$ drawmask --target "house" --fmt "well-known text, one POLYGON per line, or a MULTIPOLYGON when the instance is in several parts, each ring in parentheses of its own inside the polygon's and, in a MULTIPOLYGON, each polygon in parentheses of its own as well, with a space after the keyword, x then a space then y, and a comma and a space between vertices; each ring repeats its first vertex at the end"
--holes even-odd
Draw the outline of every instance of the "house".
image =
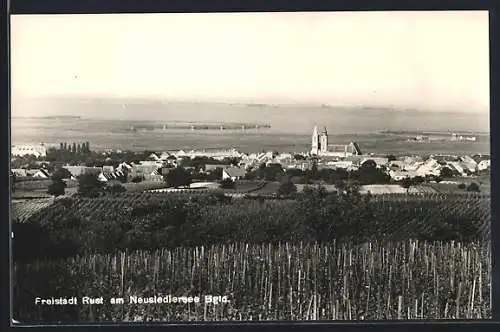
POLYGON ((148 164, 133 164, 132 168, 130 171, 130 175, 133 176, 150 174, 156 170, 161 167, 161 165, 153 164, 152 165, 148 164))
POLYGON ((332 167, 335 169, 348 169, 354 164, 352 163, 354 162, 345 160, 343 161, 333 161, 327 162, 327 165, 332 167))
POLYGON ((107 182, 108 180, 108 178, 101 172, 100 174, 99 172, 98 179, 99 181, 103 182, 107 182))
POLYGON ((229 167, 223 169, 222 178, 224 180, 229 178, 230 179, 233 181, 239 180, 239 179, 243 178, 246 174, 246 170, 241 168, 235 167, 229 167))
POLYGON ((42 169, 37 170, 32 176, 35 178, 46 179, 48 179, 50 176, 49 172, 45 169, 42 168, 42 169))
POLYGON ((24 177, 28 176, 27 171, 28 170, 24 169, 20 168, 22 169, 11 169, 11 172, 17 177, 24 177))
POLYGON ((133 167, 125 162, 120 163, 116 169, 118 171, 131 171, 133 167))
POLYGON ((73 179, 83 174, 95 174, 99 175, 103 171, 101 167, 96 167, 76 166, 70 166, 66 165, 61 167, 67 169, 71 174, 73 179))
POLYGON ((454 161, 447 163, 448 167, 449 167, 453 170, 457 171, 458 173, 462 175, 466 175, 466 169, 462 163, 454 161))
POLYGON ((390 170, 389 173, 390 178, 396 181, 400 181, 406 178, 414 178, 417 176, 419 176, 417 172, 415 171, 394 170, 393 170, 390 170))
POLYGON ((144 161, 140 161, 139 164, 142 166, 153 166, 160 167, 164 164, 163 163, 162 161, 155 161, 148 160, 144 161))
POLYGON ((184 150, 180 150, 175 153, 175 157, 179 158, 180 157, 186 157, 187 155, 185 151, 184 150))
POLYGON ((428 175, 430 175, 439 176, 441 171, 442 167, 437 161, 433 159, 429 159, 424 163, 419 166, 416 170, 417 177, 418 176, 420 176, 424 177, 428 175))
POLYGON ((406 163, 404 169, 407 171, 415 171, 421 166, 425 163, 423 162, 417 162, 419 161, 415 162, 406 163))
POLYGON ((471 173, 475 173, 478 169, 478 165, 476 161, 472 158, 468 156, 462 156, 461 159, 461 164, 467 171, 471 173))
POLYGON ((144 180, 146 181, 163 182, 164 180, 163 176, 158 172, 152 172, 152 173, 144 175, 144 180))
POLYGON ((148 157, 148 160, 154 161, 158 161, 162 159, 155 153, 151 153, 148 157))
POLYGON ((477 154, 471 157, 475 162, 479 164, 482 161, 486 160, 490 160, 490 156, 489 155, 477 154))
POLYGON ((489 160, 483 160, 479 162, 477 166, 478 170, 485 170, 491 167, 491 161, 489 160))
POLYGON ((37 157, 45 157, 46 155, 46 148, 44 144, 45 143, 40 143, 40 145, 12 145, 11 148, 11 155, 14 156, 20 156, 33 155, 37 157))
POLYGON ((107 178, 105 179, 109 181, 113 180, 116 180, 125 175, 125 173, 121 170, 112 171, 106 170, 103 169, 103 171, 100 175, 102 174, 101 179, 102 177, 107 178))
POLYGON ((389 162, 389 168, 399 170, 405 170, 406 166, 406 163, 404 161, 397 160, 389 162))
POLYGON ((206 164, 204 167, 204 171, 207 172, 211 172, 219 168, 222 168, 229 167, 229 165, 211 164, 206 164))

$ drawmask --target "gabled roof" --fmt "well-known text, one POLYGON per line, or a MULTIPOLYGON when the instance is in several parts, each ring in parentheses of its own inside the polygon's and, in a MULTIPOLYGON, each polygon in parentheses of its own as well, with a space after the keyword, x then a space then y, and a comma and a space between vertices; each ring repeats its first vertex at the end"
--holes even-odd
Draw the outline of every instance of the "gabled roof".
POLYGON ((17 176, 27 176, 27 172, 26 169, 11 169, 11 172, 17 176))
POLYGON ((205 168, 204 166, 205 171, 212 170, 219 168, 223 168, 228 166, 227 165, 213 164, 205 164, 205 168))
POLYGON ((358 143, 356 142, 351 142, 350 145, 353 149, 353 151, 354 149, 353 154, 359 155, 362 155, 362 152, 360 148, 358 143))
POLYGON ((238 167, 229 167, 223 169, 224 172, 231 177, 242 177, 246 175, 246 170, 238 167))
POLYGON ((49 176, 50 178, 50 176, 49 172, 45 169, 41 168, 43 169, 39 169, 34 175, 37 175, 38 174, 48 178, 49 176))

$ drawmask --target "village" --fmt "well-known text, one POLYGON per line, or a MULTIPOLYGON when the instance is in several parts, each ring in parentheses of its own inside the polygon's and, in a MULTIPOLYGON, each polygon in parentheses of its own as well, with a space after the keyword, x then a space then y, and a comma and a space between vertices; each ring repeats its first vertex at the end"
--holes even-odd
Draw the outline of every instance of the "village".
POLYGON ((228 181, 239 184, 254 180, 262 180, 279 183, 285 177, 295 184, 299 191, 306 185, 317 184, 324 185, 327 190, 336 190, 340 181, 357 180, 352 175, 368 164, 378 172, 376 179, 360 181, 365 192, 378 193, 407 193, 410 186, 412 191, 439 192, 445 187, 462 189, 475 181, 477 188, 473 191, 479 191, 481 186, 488 187, 488 176, 491 163, 488 155, 431 155, 427 156, 407 155, 400 156, 375 154, 363 152, 355 141, 345 145, 329 144, 326 127, 320 134, 316 126, 313 130, 310 152, 281 153, 273 151, 245 154, 233 148, 224 150, 201 150, 152 152, 106 151, 98 152, 90 151, 89 143, 73 144, 61 143, 59 147, 48 147, 43 144, 36 146, 12 146, 11 176, 15 177, 15 186, 19 192, 36 190, 30 194, 25 193, 25 197, 37 196, 47 189, 53 174, 57 169, 65 169, 66 195, 70 195, 76 191, 78 177, 83 174, 95 174, 100 182, 110 184, 121 183, 126 185, 127 190, 140 188, 141 190, 168 191, 210 189, 220 188, 223 181, 228 181), (178 167, 189 173, 192 180, 189 185, 179 188, 166 182, 167 174, 178 167), (273 169, 272 175, 255 174, 260 169, 273 169))

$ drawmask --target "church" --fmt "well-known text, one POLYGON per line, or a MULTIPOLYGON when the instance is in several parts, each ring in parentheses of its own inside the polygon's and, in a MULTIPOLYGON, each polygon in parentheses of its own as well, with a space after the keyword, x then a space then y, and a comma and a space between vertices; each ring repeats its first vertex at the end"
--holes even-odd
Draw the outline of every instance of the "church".
POLYGON ((318 129, 316 125, 313 130, 312 140, 311 155, 323 156, 342 157, 348 157, 354 155, 363 155, 357 143, 352 142, 347 145, 336 145, 328 143, 328 135, 326 126, 321 133, 318 133, 318 129))

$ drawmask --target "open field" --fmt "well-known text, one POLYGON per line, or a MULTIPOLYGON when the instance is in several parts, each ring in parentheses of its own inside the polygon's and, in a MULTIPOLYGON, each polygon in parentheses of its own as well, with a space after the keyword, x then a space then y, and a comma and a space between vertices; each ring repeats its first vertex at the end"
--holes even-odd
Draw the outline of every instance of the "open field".
POLYGON ((37 321, 51 322, 60 321, 98 322, 109 321, 213 321, 284 320, 473 319, 486 319, 491 317, 490 296, 490 246, 477 243, 463 244, 455 242, 425 242, 411 240, 400 242, 386 243, 374 241, 360 245, 336 242, 326 245, 318 244, 288 243, 254 245, 245 243, 141 252, 82 256, 60 261, 38 261, 14 268, 15 282, 14 317, 22 322, 37 321), (54 289, 58 289, 57 296, 103 296, 105 305, 35 306, 32 293, 44 299, 54 296, 54 289), (199 296, 202 303, 130 304, 130 297, 199 296), (205 295, 222 296, 226 303, 213 304, 204 302, 205 295), (109 303, 110 297, 122 297, 126 301, 120 305, 109 303))
POLYGON ((462 193, 467 190, 458 188, 458 185, 462 183, 467 186, 474 182, 479 184, 480 191, 481 193, 490 194, 491 192, 491 179, 489 175, 485 176, 469 177, 459 177, 450 179, 446 179, 439 183, 426 183, 425 186, 432 188, 436 191, 440 193, 462 193))
POLYGON ((142 192, 147 190, 160 189, 167 188, 168 186, 166 182, 160 181, 141 181, 143 182, 136 183, 132 182, 122 183, 126 190, 130 192, 142 192))

